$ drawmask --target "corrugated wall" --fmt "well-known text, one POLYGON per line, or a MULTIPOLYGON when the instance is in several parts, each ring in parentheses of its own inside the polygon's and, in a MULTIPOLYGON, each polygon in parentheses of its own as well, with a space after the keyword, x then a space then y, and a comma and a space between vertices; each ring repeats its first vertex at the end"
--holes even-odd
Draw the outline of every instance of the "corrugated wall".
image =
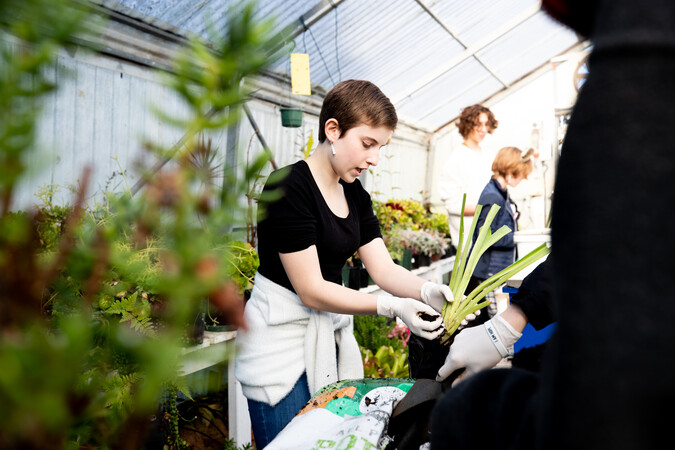
MULTIPOLYGON (((79 53, 73 56, 64 53, 58 57, 57 65, 47 73, 59 86, 58 90, 46 98, 38 126, 38 152, 31 157, 31 173, 15 196, 14 209, 25 209, 37 201, 36 193, 42 187, 53 185, 59 189, 54 201, 63 204, 71 201, 84 167, 91 164, 93 171, 92 183, 89 189, 89 205, 102 200, 104 192, 128 189, 138 180, 141 168, 152 166, 156 159, 146 151, 144 143, 148 140, 168 147, 179 141, 184 133, 161 122, 152 111, 152 105, 172 115, 185 114, 185 107, 161 82, 154 71, 99 55, 79 53)), ((379 165, 362 179, 367 189, 374 193, 374 197, 383 200, 393 197, 422 199, 426 166, 426 146, 422 143, 416 144, 409 139, 395 139, 382 153, 379 165)), ((282 166, 300 159, 311 131, 315 146, 318 141, 318 117, 305 113, 303 126, 299 128, 285 128, 281 126, 279 106, 255 100, 247 104, 278 165, 282 166)), ((244 114, 239 129, 237 155, 230 158, 240 165, 244 165, 247 152, 258 153, 263 148, 244 114)), ((227 131, 211 136, 214 145, 220 150, 222 160, 226 161, 227 131)), ((16 46, 11 40, 2 39, 3 45, 16 46)))
MULTIPOLYGON (((406 136, 399 136, 395 133, 391 143, 381 151, 378 165, 372 168, 372 173, 361 175, 361 181, 374 198, 381 200, 392 198, 411 198, 421 200, 425 184, 427 161, 427 146, 421 138, 418 143, 406 136)), ((249 106, 256 122, 273 154, 279 167, 295 162, 303 157, 303 150, 311 132, 315 147, 318 142, 318 117, 304 113, 303 118, 303 126, 298 128, 285 128, 281 126, 280 115, 278 106, 261 102, 250 102, 249 106)), ((262 148, 249 122, 244 118, 241 124, 239 139, 243 153, 250 147, 252 152, 259 152, 262 148)))
MULTIPOLYGON (((169 147, 183 136, 181 131, 164 125, 151 110, 150 104, 176 115, 184 113, 185 109, 171 92, 159 82, 152 71, 129 65, 100 56, 89 54, 77 54, 76 59, 64 53, 58 57, 56 66, 48 71, 47 76, 56 82, 58 90, 46 97, 37 128, 37 153, 31 157, 32 174, 17 194, 15 208, 24 208, 35 202, 35 193, 41 187, 54 184, 60 191, 56 201, 63 203, 72 200, 71 187, 76 186, 85 166, 92 165, 93 173, 89 193, 91 203, 101 198, 104 191, 120 191, 138 181, 140 167, 154 163, 154 157, 145 150, 144 142, 148 140, 169 147)), ((15 46, 19 44, 4 41, 6 45, 15 46)))

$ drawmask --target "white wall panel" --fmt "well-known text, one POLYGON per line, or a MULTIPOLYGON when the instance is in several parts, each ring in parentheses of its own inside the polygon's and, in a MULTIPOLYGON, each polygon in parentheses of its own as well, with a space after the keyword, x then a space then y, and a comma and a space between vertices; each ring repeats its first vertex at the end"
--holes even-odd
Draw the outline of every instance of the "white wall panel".
MULTIPOLYGON (((397 139, 395 134, 391 144, 381 151, 378 165, 372 168, 372 172, 361 176, 361 181, 374 198, 381 200, 392 198, 412 198, 421 200, 424 187, 427 159, 427 150, 424 144, 397 139)), ((311 131, 314 141, 314 148, 318 143, 318 118, 307 114, 303 114, 303 126, 298 128, 282 128, 278 107, 267 103, 257 102, 250 102, 249 107, 279 167, 295 162, 302 158, 302 152, 311 131)), ((245 149, 250 141, 253 154, 261 151, 262 147, 253 134, 253 129, 244 117, 240 134, 241 148, 245 149)))
MULTIPOLYGON (((32 175, 21 187, 15 199, 14 208, 24 209, 37 201, 35 195, 39 188, 50 184, 60 188, 55 202, 67 203, 73 200, 73 192, 86 164, 94 168, 88 194, 90 204, 100 201, 105 191, 121 191, 133 186, 138 179, 141 166, 150 167, 156 159, 145 150, 144 142, 148 140, 169 147, 181 139, 184 131, 162 123, 152 111, 152 106, 172 115, 185 117, 186 108, 176 96, 162 84, 153 72, 103 56, 78 54, 74 58, 62 53, 58 58, 57 65, 46 72, 58 83, 59 89, 45 98, 38 126, 37 140, 40 156, 33 159, 32 175)), ((376 198, 422 198, 426 169, 426 146, 395 138, 382 153, 379 166, 361 180, 369 191, 377 190, 376 198)), ((303 150, 312 132, 315 147, 318 143, 318 117, 304 113, 302 128, 286 128, 281 125, 279 106, 258 100, 250 100, 248 106, 279 167, 292 163, 303 157, 303 150)), ((246 163, 246 153, 259 154, 263 149, 246 115, 242 114, 240 125, 236 160, 241 169, 246 163)), ((227 131, 210 135, 224 162, 227 149, 227 131)), ((263 173, 267 175, 272 168, 269 164, 263 173)))
POLYGON ((381 151, 378 165, 372 168, 371 172, 364 179, 366 188, 371 194, 372 198, 381 201, 386 201, 393 198, 400 199, 411 199, 423 201, 423 192, 426 175, 427 153, 426 147, 420 144, 397 140, 393 138, 392 143, 381 151))
POLYGON ((85 166, 90 165, 93 171, 88 193, 92 203, 100 199, 105 190, 118 191, 125 189, 138 179, 140 164, 151 166, 156 158, 145 150, 144 143, 146 138, 169 148, 182 137, 182 130, 167 126, 158 119, 149 107, 153 104, 170 114, 184 117, 186 108, 168 89, 161 84, 152 71, 126 65, 102 56, 78 54, 76 58, 63 54, 58 57, 55 67, 46 70, 46 75, 57 83, 59 89, 45 97, 37 128, 37 154, 31 157, 29 178, 23 182, 15 198, 14 209, 24 209, 36 202, 36 192, 43 186, 54 185, 60 190, 55 200, 60 203, 68 203, 73 199, 72 189, 77 186, 85 166), (126 183, 120 173, 121 169, 125 171, 126 183))

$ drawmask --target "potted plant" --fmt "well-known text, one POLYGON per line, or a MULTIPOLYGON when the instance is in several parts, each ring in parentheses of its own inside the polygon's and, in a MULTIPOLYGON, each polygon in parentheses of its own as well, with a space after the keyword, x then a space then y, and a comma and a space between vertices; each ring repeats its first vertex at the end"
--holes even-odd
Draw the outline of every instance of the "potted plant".
POLYGON ((443 238, 444 238, 447 243, 446 249, 440 257, 448 257, 454 255, 454 249, 450 242, 451 238, 450 237, 448 215, 444 212, 439 213, 429 213, 423 220, 421 224, 422 228, 436 233, 443 238))
POLYGON ((430 237, 431 242, 430 247, 432 261, 436 261, 440 259, 445 255, 449 246, 449 240, 445 235, 440 233, 436 231, 427 231, 427 233, 430 237))
POLYGON ((406 243, 405 238, 401 233, 402 228, 398 226, 395 226, 387 232, 383 234, 383 239, 392 260, 398 264, 410 270, 411 268, 412 250, 406 243))
POLYGON ((407 248, 411 249, 415 260, 412 266, 420 267, 429 265, 433 255, 443 255, 447 249, 448 243, 447 239, 435 232, 424 230, 403 229, 399 233, 404 244, 407 248))
POLYGON ((423 227, 424 219, 428 214, 421 203, 415 200, 391 199, 386 202, 373 201, 373 208, 378 218, 383 234, 385 234, 397 226, 417 230, 423 227))

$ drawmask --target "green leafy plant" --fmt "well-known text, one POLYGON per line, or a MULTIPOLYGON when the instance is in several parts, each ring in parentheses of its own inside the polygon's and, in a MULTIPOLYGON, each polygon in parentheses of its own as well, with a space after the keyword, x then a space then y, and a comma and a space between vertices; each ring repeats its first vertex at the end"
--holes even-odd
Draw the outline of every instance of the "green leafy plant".
POLYGON ((366 377, 408 377, 408 358, 407 343, 411 332, 403 325, 397 325, 385 317, 365 315, 367 316, 354 316, 354 334, 360 348, 364 364, 364 373, 366 377))
MULTIPOLYGON (((104 207, 88 210, 85 203, 90 171, 83 173, 72 204, 60 207, 47 203, 42 219, 37 211, 10 212, 15 187, 27 171, 34 142, 37 117, 44 94, 57 87, 44 77, 60 49, 83 43, 76 37, 92 18, 85 2, 62 0, 8 0, 0 3, 0 28, 20 41, 18 51, 0 51, 0 368, 0 448, 142 448, 149 417, 157 412, 163 393, 173 388, 186 394, 188 388, 179 372, 186 325, 205 298, 217 299, 217 305, 230 307, 231 317, 240 318, 244 303, 232 284, 227 231, 245 218, 240 203, 250 181, 267 161, 267 154, 256 157, 243 173, 226 175, 217 208, 215 198, 209 198, 205 208, 204 193, 194 187, 203 178, 194 165, 184 164, 164 170, 161 164, 143 174, 142 183, 121 194, 107 195, 104 207)), ((165 121, 185 127, 185 139, 169 150, 149 145, 161 158, 184 157, 204 130, 212 130, 238 121, 237 106, 244 102, 248 94, 240 89, 242 78, 253 75, 270 62, 270 45, 262 27, 252 21, 252 10, 244 8, 244 14, 232 15, 227 35, 214 38, 212 49, 197 40, 182 51, 169 84, 188 107, 178 120, 163 112, 165 121)), ((173 421, 171 405, 166 408, 173 421)), ((177 438, 169 444, 180 446, 177 438)))
POLYGON ((171 448, 180 449, 184 449, 189 448, 188 443, 181 437, 179 423, 180 425, 180 416, 177 405, 178 390, 174 387, 170 387, 167 391, 167 399, 165 409, 165 420, 168 424, 167 443, 171 448))
POLYGON ((397 232, 398 238, 405 248, 412 249, 414 254, 433 255, 442 255, 447 249, 449 244, 447 238, 431 231, 422 230, 402 229, 397 232))
POLYGON ((422 219, 420 225, 423 229, 435 232, 442 236, 449 236, 449 221, 447 213, 430 213, 422 219))
POLYGON ((393 327, 389 318, 373 315, 356 315, 354 318, 354 335, 360 347, 367 348, 374 352, 384 345, 392 345, 391 339, 387 336, 393 327))
POLYGON ((251 244, 240 241, 234 241, 229 244, 228 261, 230 268, 230 278, 236 282, 242 292, 252 289, 255 275, 259 265, 259 258, 257 253, 251 244))
POLYGON ((46 186, 39 190, 37 194, 39 201, 37 208, 37 214, 35 217, 37 224, 37 231, 39 235, 40 243, 41 248, 50 251, 54 250, 60 238, 64 231, 65 222, 70 210, 67 206, 59 205, 54 203, 53 199, 58 189, 57 185, 46 186))
MULTIPOLYGON (((478 310, 488 305, 490 301, 481 301, 487 294, 502 284, 511 277, 550 252, 550 248, 543 244, 506 268, 484 281, 466 296, 463 295, 480 257, 487 249, 506 235, 511 232, 510 228, 504 225, 493 234, 490 227, 500 207, 494 203, 490 209, 475 241, 472 246, 472 239, 483 205, 478 205, 466 239, 464 237, 463 220, 460 220, 459 245, 449 284, 454 296, 454 301, 443 304, 442 315, 446 331, 440 342, 447 344, 465 316, 478 310)), ((463 196, 462 211, 464 210, 466 195, 463 196)))
POLYGON ((364 376, 367 378, 406 378, 409 376, 408 353, 403 349, 395 350, 392 345, 381 346, 374 354, 370 349, 362 349, 362 355, 364 363, 364 376))
POLYGON ((447 213, 432 213, 420 202, 413 200, 390 199, 386 202, 373 201, 373 208, 380 223, 383 239, 392 259, 401 260, 405 249, 412 249, 416 254, 437 255, 443 255, 449 247, 449 227, 447 213))
POLYGON ((373 201, 373 208, 378 219, 383 233, 387 233, 395 226, 416 230, 420 229, 420 225, 427 214, 426 210, 420 202, 414 200, 396 199, 391 199, 386 202, 373 201))

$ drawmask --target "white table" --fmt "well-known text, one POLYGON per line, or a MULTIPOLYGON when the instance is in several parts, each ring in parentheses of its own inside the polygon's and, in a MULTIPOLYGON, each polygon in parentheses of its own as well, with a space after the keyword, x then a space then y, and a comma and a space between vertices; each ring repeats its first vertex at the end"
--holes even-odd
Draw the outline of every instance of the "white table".
MULTIPOLYGON (((432 263, 430 265, 411 270, 411 272, 427 280, 440 284, 444 283, 444 275, 451 272, 455 261, 455 255, 432 263)), ((371 285, 370 286, 360 289, 360 292, 370 293, 378 295, 385 293, 378 285, 371 285)))
POLYGON ((236 331, 213 332, 205 331, 204 340, 202 344, 185 349, 183 356, 183 367, 180 374, 184 376, 230 360, 227 366, 228 388, 228 429, 230 438, 234 440, 236 447, 251 443, 251 426, 246 399, 243 395, 241 386, 234 376, 234 366, 233 362, 235 349, 234 342, 236 331))

